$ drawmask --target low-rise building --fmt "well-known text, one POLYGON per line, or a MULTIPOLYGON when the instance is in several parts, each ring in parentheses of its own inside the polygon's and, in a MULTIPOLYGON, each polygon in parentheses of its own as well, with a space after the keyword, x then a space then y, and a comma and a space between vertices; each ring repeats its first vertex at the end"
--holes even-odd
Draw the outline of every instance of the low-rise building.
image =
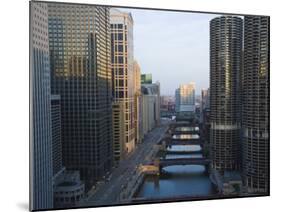
POLYGON ((64 173, 63 173, 58 177, 54 186, 54 208, 59 208, 72 207, 77 206, 79 202, 83 199, 85 190, 85 186, 83 182, 80 180, 80 176, 79 171, 64 171, 64 173))

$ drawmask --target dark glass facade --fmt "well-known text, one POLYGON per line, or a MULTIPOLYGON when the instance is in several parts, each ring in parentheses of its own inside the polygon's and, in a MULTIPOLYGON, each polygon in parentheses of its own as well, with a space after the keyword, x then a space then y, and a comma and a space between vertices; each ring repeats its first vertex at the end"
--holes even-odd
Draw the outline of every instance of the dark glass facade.
POLYGON ((52 151, 53 171, 53 176, 56 177, 63 168, 62 163, 62 156, 61 137, 61 115, 60 96, 58 95, 51 95, 51 113, 52 133, 52 151))
POLYGON ((109 9, 105 7, 65 4, 54 4, 48 3, 49 19, 49 37, 51 72, 51 86, 52 94, 59 94, 61 97, 62 141, 63 164, 69 170, 79 170, 87 190, 112 167, 112 127, 111 78, 110 59, 111 55, 110 44, 110 38, 109 9))
POLYGON ((48 34, 48 12, 46 3, 36 2, 30 2, 30 196, 30 209, 33 210, 44 209, 53 207, 53 184, 52 179, 53 175, 52 158, 51 110, 50 105, 51 96, 50 91, 50 64, 49 57, 48 34))

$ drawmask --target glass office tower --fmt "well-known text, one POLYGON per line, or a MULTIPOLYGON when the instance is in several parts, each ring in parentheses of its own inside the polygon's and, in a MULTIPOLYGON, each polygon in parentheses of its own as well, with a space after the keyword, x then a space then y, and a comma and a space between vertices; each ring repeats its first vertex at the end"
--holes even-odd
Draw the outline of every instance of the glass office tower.
POLYGON ((51 115, 50 72, 49 50, 48 35, 48 10, 46 3, 30 2, 30 188, 31 192, 30 203, 30 209, 34 210, 52 208, 53 206, 53 192, 52 177, 53 173, 52 160, 52 142, 51 115))
POLYGON ((112 114, 111 91, 111 69, 110 56, 111 58, 110 38, 109 9, 105 7, 93 6, 88 5, 56 4, 48 3, 49 17, 49 38, 51 69, 51 86, 52 94, 59 94, 61 98, 62 142, 63 164, 69 170, 79 170, 87 190, 112 167, 112 114))

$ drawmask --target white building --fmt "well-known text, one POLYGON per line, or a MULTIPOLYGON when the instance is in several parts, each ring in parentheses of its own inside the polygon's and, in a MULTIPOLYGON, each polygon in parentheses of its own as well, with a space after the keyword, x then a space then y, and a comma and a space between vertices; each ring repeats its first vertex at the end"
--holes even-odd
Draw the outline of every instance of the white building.
POLYGON ((176 95, 176 111, 179 112, 195 112, 195 83, 191 82, 191 83, 183 85, 179 85, 181 86, 177 89, 176 90, 175 97, 176 95))
POLYGON ((143 134, 145 134, 151 130, 160 123, 160 85, 159 83, 155 83, 153 84, 142 84, 142 112, 143 134))

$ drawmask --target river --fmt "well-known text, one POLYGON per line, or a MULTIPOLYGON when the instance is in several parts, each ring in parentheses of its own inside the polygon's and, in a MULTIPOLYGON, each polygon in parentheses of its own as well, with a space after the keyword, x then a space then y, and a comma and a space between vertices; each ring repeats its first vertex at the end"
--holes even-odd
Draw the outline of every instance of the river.
MULTIPOLYGON (((139 190, 135 196, 145 198, 153 198, 185 196, 206 196, 210 195, 215 194, 215 189, 211 182, 207 173, 204 166, 198 165, 175 165, 173 166, 165 167, 163 172, 158 176, 146 176, 139 190)), ((200 151, 201 149, 200 145, 173 145, 167 148, 168 151, 174 151, 172 153, 168 153, 164 156, 169 159, 178 158, 200 158, 204 156, 200 153, 178 154, 174 153, 176 151, 200 151)), ((177 135, 177 138, 185 138, 194 137, 194 135, 185 135, 177 135)), ((187 128, 183 128, 184 131, 187 128)))

